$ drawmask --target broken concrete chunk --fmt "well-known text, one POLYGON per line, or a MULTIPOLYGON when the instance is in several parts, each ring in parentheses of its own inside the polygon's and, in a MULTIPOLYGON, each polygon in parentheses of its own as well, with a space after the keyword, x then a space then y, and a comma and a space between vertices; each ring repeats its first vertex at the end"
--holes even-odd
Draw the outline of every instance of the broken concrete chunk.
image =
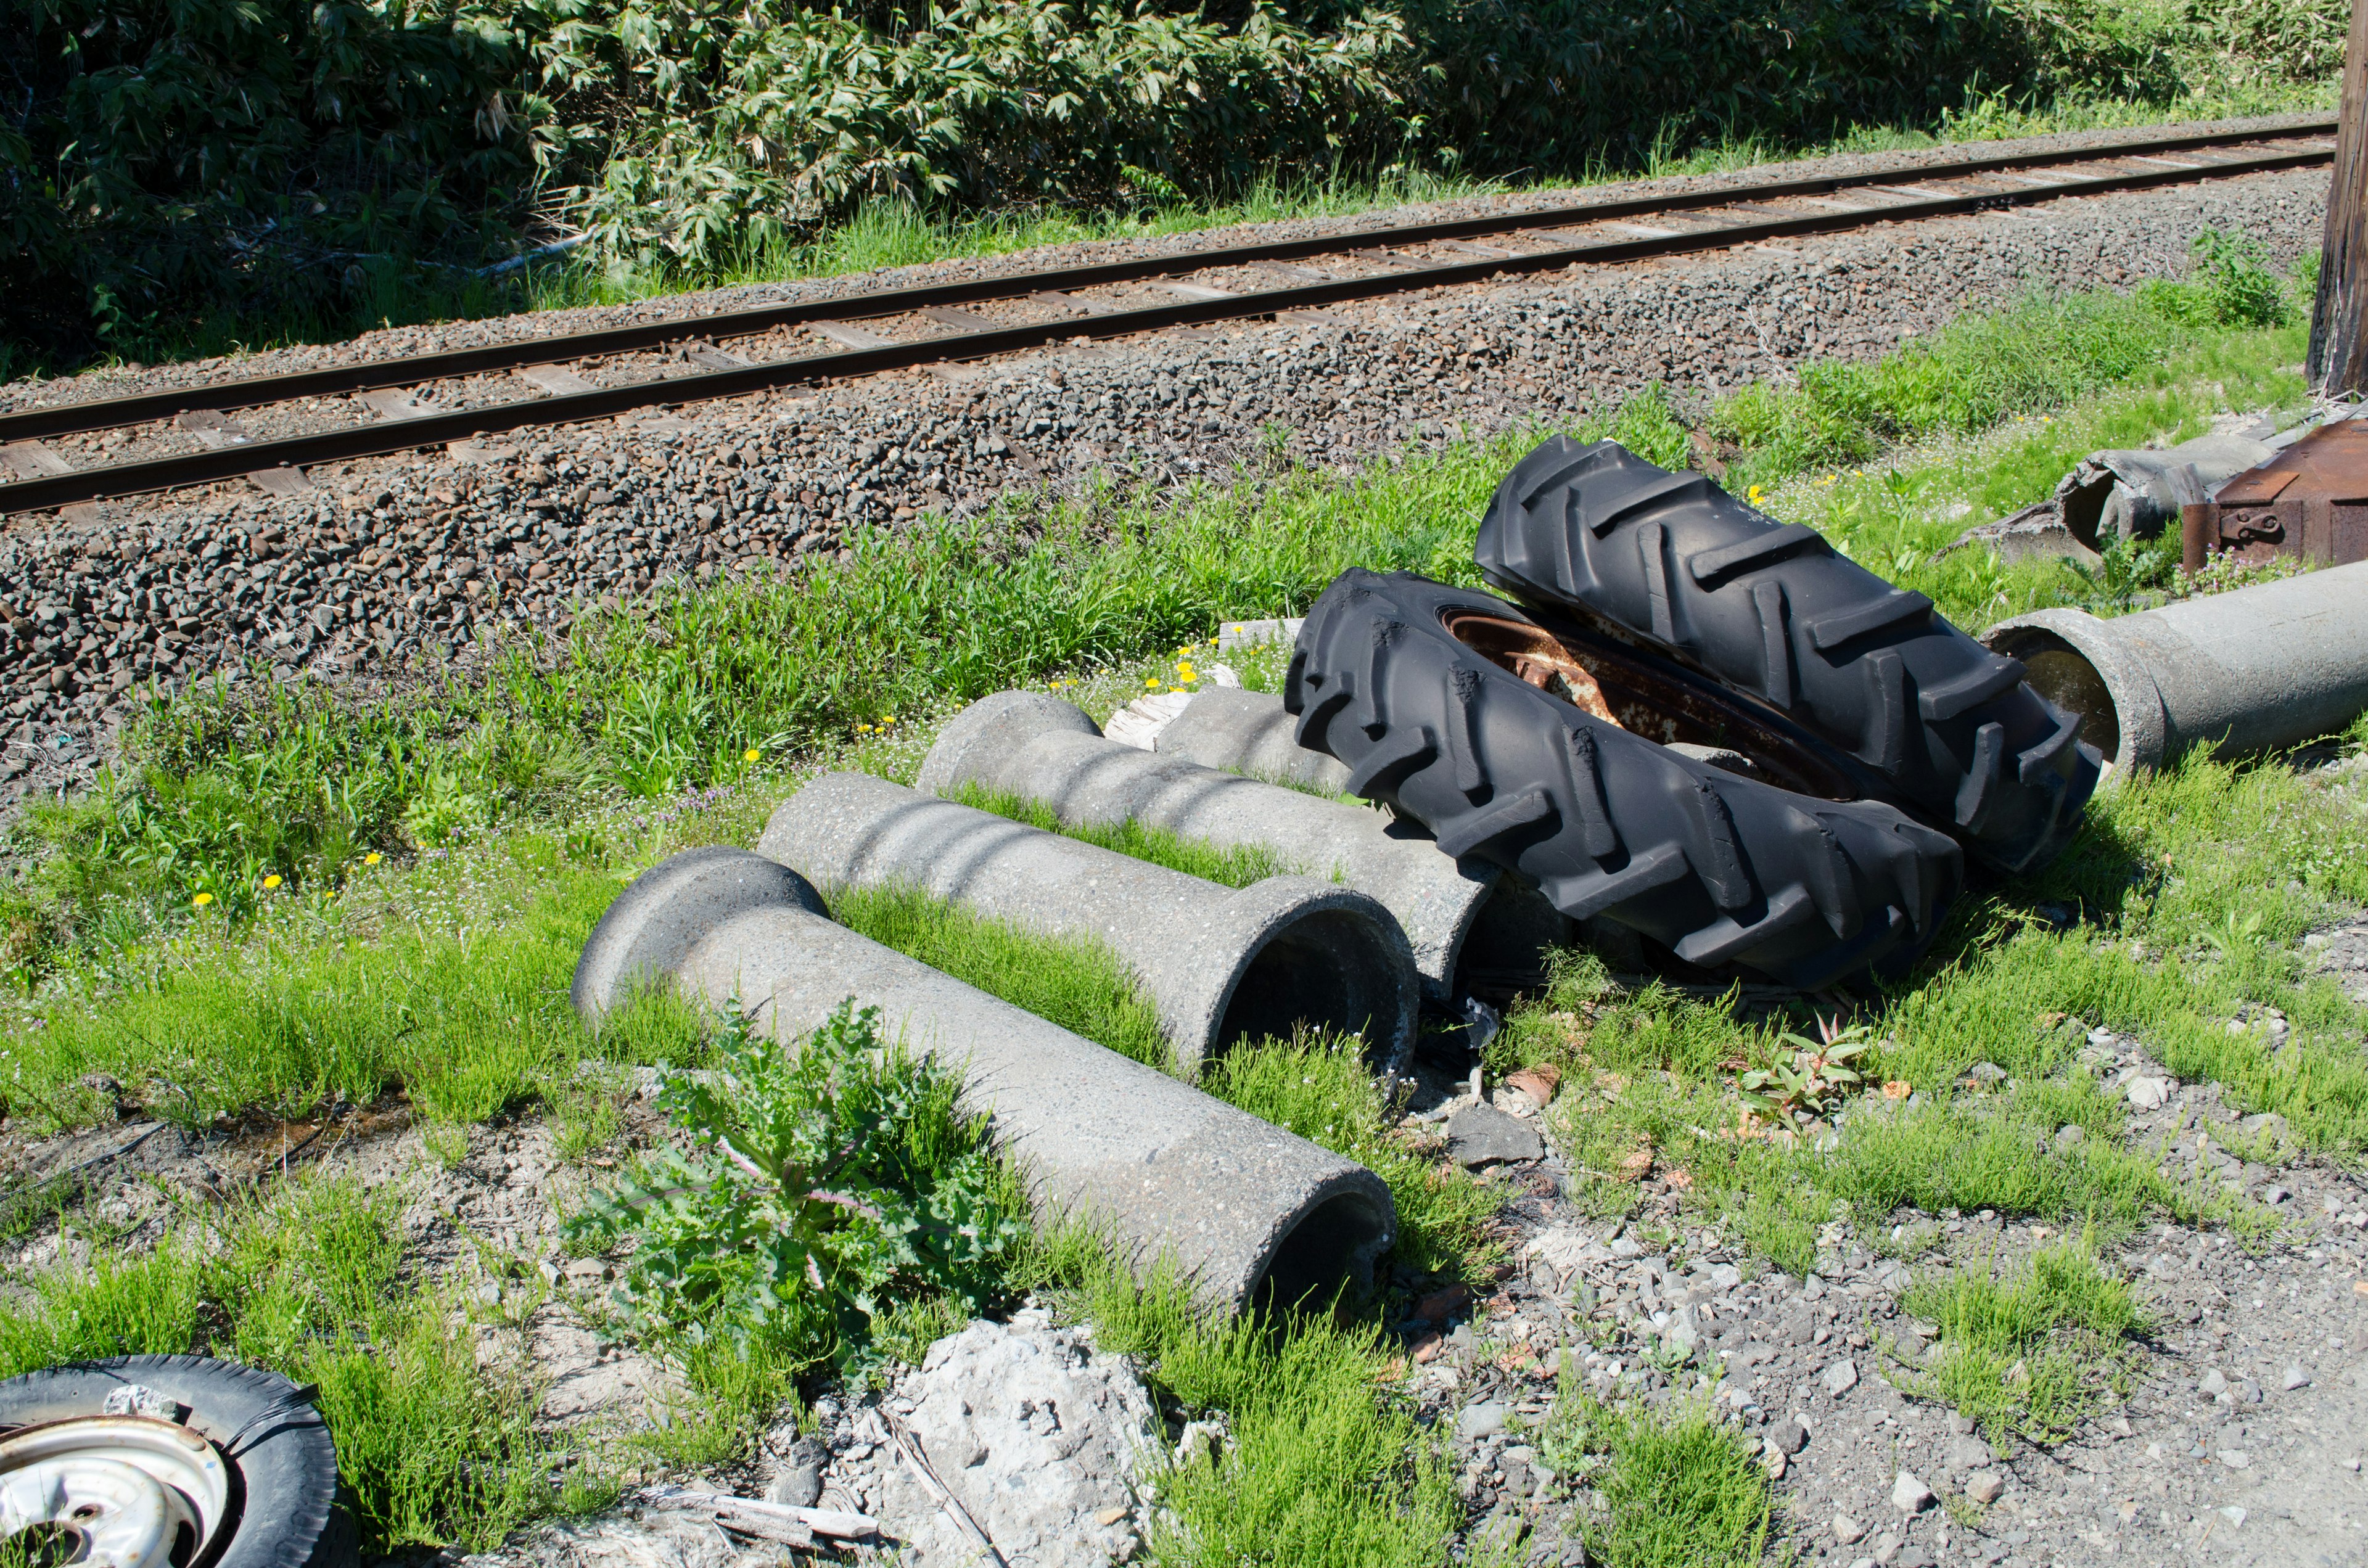
MULTIPOLYGON (((1008 1561, 1057 1568, 1101 1568, 1139 1550, 1134 1523, 1143 1479, 1166 1447, 1148 1392, 1123 1358, 1096 1354, 1083 1335, 1024 1318, 1011 1324, 979 1322, 935 1344, 896 1391, 914 1404, 905 1425, 935 1475, 1008 1561)), ((881 1528, 916 1568, 975 1562, 976 1547, 890 1442, 878 1447, 863 1462, 877 1475, 881 1528)))
POLYGON ((1474 1104, 1458 1110, 1449 1119, 1446 1130, 1450 1157, 1469 1169, 1494 1164, 1524 1162, 1543 1157, 1544 1142, 1537 1131, 1524 1121, 1487 1105, 1474 1104))

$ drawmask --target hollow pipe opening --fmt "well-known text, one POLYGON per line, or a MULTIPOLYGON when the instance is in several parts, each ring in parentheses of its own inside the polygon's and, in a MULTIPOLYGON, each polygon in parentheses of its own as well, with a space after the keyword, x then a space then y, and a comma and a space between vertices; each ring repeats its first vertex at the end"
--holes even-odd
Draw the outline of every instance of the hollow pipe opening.
POLYGON ((1574 940, 1572 923, 1540 892, 1506 875, 1500 879, 1475 908, 1455 948, 1450 990, 1452 997, 1476 996, 1490 1002, 1506 1001, 1549 977, 1553 950, 1574 940))
POLYGON ((1248 957, 1225 1001, 1213 1040, 1218 1051, 1268 1038, 1288 1039, 1302 1026, 1373 1040, 1388 1037, 1401 1005, 1396 979, 1379 960, 1387 949, 1360 911, 1333 909, 1310 912, 1279 928, 1248 957))
POLYGON ((1345 1284, 1360 1287, 1370 1282, 1374 1256, 1389 1243, 1394 1230, 1389 1217, 1364 1193, 1345 1190, 1321 1200, 1302 1216, 1277 1244, 1251 1294, 1257 1308, 1263 1312, 1326 1302, 1345 1284))
POLYGON ((2118 763, 2121 742, 2121 724, 2118 710, 2105 680, 2085 657, 2060 639, 2034 639, 2032 648, 2017 655, 2026 666, 2026 680, 2036 691, 2061 709, 2078 715, 2082 722, 2080 736, 2098 747, 2110 765, 2118 763))
POLYGON ((2082 612, 2056 609, 2040 611, 2023 620, 2005 623, 1984 634, 1982 641, 1991 651, 2020 661, 2025 667, 2027 683, 2048 701, 2080 719, 2079 739, 2100 749, 2108 775, 2125 773, 2131 767, 2152 767, 2162 765, 2166 719, 2158 689, 2145 666, 2116 643, 2107 625, 2082 612))

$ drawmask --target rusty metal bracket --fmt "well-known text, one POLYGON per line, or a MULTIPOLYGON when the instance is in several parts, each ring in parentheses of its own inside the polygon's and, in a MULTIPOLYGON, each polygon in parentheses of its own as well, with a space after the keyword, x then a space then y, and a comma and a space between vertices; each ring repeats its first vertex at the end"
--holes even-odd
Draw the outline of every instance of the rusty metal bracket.
POLYGON ((2183 569, 2191 574, 2200 572, 2214 555, 2231 554, 2253 562, 2285 554, 2322 567, 2368 559, 2368 417, 2340 419, 2323 426, 2260 465, 2229 477, 2207 500, 2184 505, 2180 509, 2183 569))

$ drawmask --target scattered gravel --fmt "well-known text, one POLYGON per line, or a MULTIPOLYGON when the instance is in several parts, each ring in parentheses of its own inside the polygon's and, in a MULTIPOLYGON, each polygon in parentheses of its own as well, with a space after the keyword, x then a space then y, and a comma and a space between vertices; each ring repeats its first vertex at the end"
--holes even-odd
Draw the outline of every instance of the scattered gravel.
MULTIPOLYGON (((632 601, 666 581, 801 570, 844 549, 849 529, 977 512, 1010 493, 1071 494, 1105 479, 1146 491, 1283 460, 1350 471, 1384 451, 1611 406, 1656 382, 1689 399, 1759 379, 1786 380, 1802 360, 1874 356, 1964 309, 2051 285, 2087 286, 2184 273, 2192 233, 2207 224, 2255 235, 2286 263, 2317 236, 2326 178, 2308 170, 1458 289, 1337 307, 1337 325, 1257 324, 1172 332, 928 372, 915 371, 312 471, 312 491, 284 498, 230 486, 10 521, 0 546, 0 800, 85 782, 109 750, 137 687, 264 667, 380 683, 446 660, 474 661, 497 639, 545 648, 587 604, 632 601)), ((370 354, 437 346, 425 328, 368 344, 370 354)))

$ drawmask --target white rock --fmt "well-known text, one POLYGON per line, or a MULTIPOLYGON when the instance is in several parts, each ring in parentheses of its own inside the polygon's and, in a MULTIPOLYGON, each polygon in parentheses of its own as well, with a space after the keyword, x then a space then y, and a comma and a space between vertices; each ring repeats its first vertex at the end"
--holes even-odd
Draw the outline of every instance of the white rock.
POLYGON ((2283 1372, 2283 1389, 2291 1392, 2308 1386, 2311 1381, 2305 1370, 2297 1363, 2290 1363, 2283 1372))
POLYGON ((2127 1102, 2135 1108, 2143 1110, 2158 1109, 2168 1102, 2171 1088, 2170 1080, 2159 1077, 2141 1076, 2131 1081, 2126 1091, 2127 1102))
POLYGON ((2217 1511, 2228 1521, 2231 1528, 2241 1528, 2248 1515, 2244 1507, 2231 1505, 2221 1508, 2217 1511))
POLYGON ((1892 1493, 1894 1506, 1909 1514, 1916 1514, 1930 1506, 1935 1499, 1931 1491, 1910 1471, 1902 1470, 1897 1474, 1892 1493))
POLYGON ((2226 1376, 2215 1368, 2206 1371, 2197 1383, 2197 1392, 2208 1398, 2217 1398, 2227 1392, 2229 1386, 2226 1376))
POLYGON ((1191 692, 1170 690, 1136 699, 1112 717, 1103 729, 1106 738, 1139 749, 1153 751, 1157 734, 1180 713, 1191 699, 1191 692))
POLYGON ((1865 1524, 1845 1514, 1837 1514, 1831 1523, 1837 1543, 1846 1546, 1855 1544, 1866 1535, 1868 1528, 1865 1524))
MULTIPOLYGON (((898 1391, 914 1403, 908 1426, 934 1471, 1008 1560, 1057 1568, 1099 1568, 1132 1554, 1137 1543, 1133 1523, 1143 1479, 1158 1461, 1156 1414, 1142 1383, 1122 1358, 1095 1355, 1077 1332, 1039 1323, 976 1323, 930 1346, 920 1370, 905 1377, 898 1391)), ((912 1568, 971 1563, 975 1550, 889 1445, 875 1461, 882 1532, 902 1544, 912 1568)))
POLYGON ((1582 1267, 1608 1261, 1611 1254, 1586 1231, 1571 1226, 1557 1226, 1541 1233, 1524 1247, 1525 1255, 1542 1259, 1560 1276, 1566 1277, 1582 1267))
POLYGON ((1857 1385, 1860 1376, 1853 1361, 1845 1358, 1835 1362, 1827 1369, 1822 1377, 1823 1386, 1829 1396, 1838 1398, 1857 1385))

